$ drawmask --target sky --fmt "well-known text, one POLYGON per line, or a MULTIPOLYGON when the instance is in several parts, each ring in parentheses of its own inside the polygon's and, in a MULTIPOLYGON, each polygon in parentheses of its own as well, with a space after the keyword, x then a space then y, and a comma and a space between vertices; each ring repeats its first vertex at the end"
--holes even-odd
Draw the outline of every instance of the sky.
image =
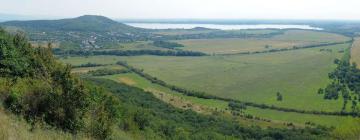
POLYGON ((337 19, 360 20, 360 0, 0 0, 0 14, 22 15, 44 17, 75 17, 83 15, 101 15, 118 19, 337 19))

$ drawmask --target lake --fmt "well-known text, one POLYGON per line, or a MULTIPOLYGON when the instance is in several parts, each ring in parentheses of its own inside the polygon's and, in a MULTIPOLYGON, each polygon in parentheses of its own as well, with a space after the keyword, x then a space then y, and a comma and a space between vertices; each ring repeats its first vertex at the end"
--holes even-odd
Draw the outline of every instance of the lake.
POLYGON ((300 29, 319 30, 323 30, 320 28, 314 27, 307 25, 294 25, 274 24, 261 24, 247 25, 243 24, 239 25, 232 25, 212 24, 190 24, 164 23, 124 23, 126 24, 135 27, 143 28, 148 29, 191 29, 196 27, 200 27, 213 29, 230 30, 250 29, 300 29))

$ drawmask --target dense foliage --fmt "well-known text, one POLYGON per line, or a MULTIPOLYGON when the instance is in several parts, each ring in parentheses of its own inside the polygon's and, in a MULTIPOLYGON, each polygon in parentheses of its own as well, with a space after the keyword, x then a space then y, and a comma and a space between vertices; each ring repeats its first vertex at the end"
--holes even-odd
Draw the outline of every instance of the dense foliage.
POLYGON ((72 67, 72 68, 76 68, 87 67, 93 67, 102 66, 106 66, 103 64, 98 64, 89 62, 89 63, 79 65, 73 66, 72 67))
POLYGON ((81 131, 85 132, 97 138, 102 139, 108 137, 111 132, 111 128, 116 121, 118 114, 118 100, 95 86, 84 84, 78 77, 71 75, 71 66, 67 65, 65 66, 55 60, 51 52, 51 48, 33 48, 27 41, 23 35, 17 34, 13 36, 8 34, 0 29, 0 81, 1 83, 0 96, 5 108, 14 113, 23 116, 29 122, 34 125, 40 123, 44 123, 60 129, 74 133, 81 131))
POLYGON ((325 89, 319 89, 318 92, 320 94, 324 94, 324 99, 337 99, 341 96, 344 100, 344 102, 342 110, 345 111, 347 103, 350 101, 351 102, 351 106, 352 112, 359 114, 360 110, 357 106, 357 104, 360 100, 360 71, 355 63, 351 64, 350 65, 349 58, 345 58, 342 60, 337 59, 333 62, 338 65, 337 66, 337 67, 333 72, 329 73, 329 78, 333 80, 332 83, 328 84, 325 89))

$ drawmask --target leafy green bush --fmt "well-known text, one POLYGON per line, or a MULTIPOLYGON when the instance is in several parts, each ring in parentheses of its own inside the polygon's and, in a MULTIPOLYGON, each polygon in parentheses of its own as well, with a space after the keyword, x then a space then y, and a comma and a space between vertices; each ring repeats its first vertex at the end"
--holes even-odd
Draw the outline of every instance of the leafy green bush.
POLYGON ((104 139, 110 136, 115 123, 119 116, 118 108, 119 104, 118 100, 95 86, 86 84, 77 77, 71 74, 71 65, 65 66, 55 60, 52 54, 50 46, 47 48, 34 48, 29 44, 24 36, 20 34, 12 36, 1 30, 0 31, 0 70, 1 88, 2 86, 1 95, 5 107, 16 114, 23 116, 27 121, 34 125, 43 122, 60 129, 74 133, 84 130, 94 137, 100 139, 104 139))

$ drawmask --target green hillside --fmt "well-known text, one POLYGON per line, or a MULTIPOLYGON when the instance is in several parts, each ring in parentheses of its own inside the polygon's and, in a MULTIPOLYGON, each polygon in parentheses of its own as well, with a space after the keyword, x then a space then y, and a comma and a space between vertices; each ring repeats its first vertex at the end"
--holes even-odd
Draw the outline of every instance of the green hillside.
MULTIPOLYGON (((29 136, 29 139, 34 139, 46 137, 53 138, 57 136, 65 138, 73 134, 75 139, 85 137, 99 139, 200 139, 259 139, 263 138, 272 139, 317 139, 329 136, 326 128, 317 127, 304 129, 300 128, 289 129, 285 128, 280 129, 243 126, 235 120, 215 115, 201 115, 189 110, 184 110, 175 108, 163 102, 156 98, 151 94, 140 89, 117 83, 109 80, 93 79, 89 79, 83 80, 72 74, 70 65, 64 65, 59 62, 53 57, 49 48, 38 47, 33 49, 24 36, 18 34, 11 35, 0 29, 0 96, 1 108, 5 110, 0 112, 2 116, 9 116, 14 115, 25 120, 30 126, 29 128, 21 122, 15 122, 15 124, 22 124, 20 136, 13 136, 13 131, 1 131, 0 135, 3 139, 20 138, 29 136), (38 133, 33 132, 34 129, 39 129, 38 133), (45 135, 48 132, 54 134, 45 135), (33 136, 38 134, 43 136, 33 136)), ((1 125, 2 130, 11 130, 16 129, 11 125, 1 125)), ((5 117, 0 120, 5 121, 9 119, 5 117)))
POLYGON ((123 24, 112 20, 106 17, 101 16, 89 15, 85 15, 75 18, 64 19, 56 20, 43 20, 21 21, 10 21, 2 23, 1 24, 1 25, 8 26, 14 26, 26 29, 32 30, 49 31, 53 30, 54 31, 58 30, 67 31, 77 31, 98 32, 110 31, 117 32, 130 33, 142 30, 140 29, 123 24))

